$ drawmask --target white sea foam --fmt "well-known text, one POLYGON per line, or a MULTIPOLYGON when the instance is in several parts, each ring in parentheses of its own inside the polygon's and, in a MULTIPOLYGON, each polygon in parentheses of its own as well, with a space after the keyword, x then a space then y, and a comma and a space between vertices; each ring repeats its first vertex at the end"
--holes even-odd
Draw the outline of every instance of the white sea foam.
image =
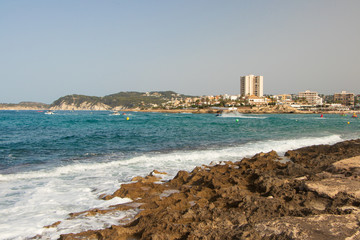
POLYGON ((179 170, 192 170, 195 166, 228 160, 235 161, 247 156, 251 156, 259 152, 266 152, 274 150, 281 154, 288 150, 316 144, 331 144, 344 140, 338 135, 324 137, 292 139, 286 140, 271 140, 248 143, 220 149, 212 149, 192 151, 177 151, 168 153, 146 154, 127 159, 121 159, 110 162, 98 163, 80 163, 39 171, 0 175, 0 224, 0 239, 22 239, 40 234, 46 239, 57 239, 60 234, 102 228, 115 224, 121 219, 132 216, 136 213, 131 211, 113 213, 106 216, 101 215, 90 217, 81 216, 71 220, 66 220, 69 213, 82 211, 97 207, 105 208, 111 205, 129 201, 129 199, 114 198, 110 201, 99 200, 98 196, 102 194, 109 194, 115 191, 121 183, 129 181, 133 177, 139 175, 144 176, 154 169, 168 172, 167 178, 173 177, 179 170), (55 228, 47 229, 42 227, 60 220, 62 223, 55 228))
POLYGON ((237 112, 230 112, 226 113, 222 113, 219 117, 228 118, 237 118, 242 119, 240 118, 249 119, 266 119, 267 117, 262 116, 250 115, 244 114, 237 112))

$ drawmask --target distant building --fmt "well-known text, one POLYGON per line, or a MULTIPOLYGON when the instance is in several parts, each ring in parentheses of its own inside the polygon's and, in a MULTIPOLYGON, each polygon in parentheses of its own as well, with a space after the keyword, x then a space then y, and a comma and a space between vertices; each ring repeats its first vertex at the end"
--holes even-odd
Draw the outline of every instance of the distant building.
POLYGON ((238 100, 239 97, 235 95, 231 95, 225 94, 223 96, 224 99, 232 100, 233 101, 238 100))
POLYGON ((354 105, 355 101, 355 95, 352 93, 348 93, 345 91, 340 92, 342 93, 335 93, 334 96, 334 102, 337 103, 341 103, 342 105, 346 105, 346 106, 350 105, 354 105))
POLYGON ((253 95, 258 97, 262 97, 263 95, 263 76, 259 76, 250 75, 246 76, 241 76, 240 79, 240 90, 241 96, 249 96, 253 95))
POLYGON ((277 103, 283 103, 281 104, 290 103, 292 102, 292 96, 289 94, 283 94, 279 95, 275 95, 274 97, 277 101, 277 103))
POLYGON ((317 92, 313 92, 309 90, 304 91, 306 92, 299 92, 299 98, 300 100, 304 100, 310 105, 322 105, 322 98, 318 96, 318 94, 317 92))
POLYGON ((258 106, 263 105, 268 105, 268 101, 269 101, 267 98, 263 97, 258 97, 254 95, 249 95, 251 96, 245 96, 245 101, 250 105, 254 105, 258 106))

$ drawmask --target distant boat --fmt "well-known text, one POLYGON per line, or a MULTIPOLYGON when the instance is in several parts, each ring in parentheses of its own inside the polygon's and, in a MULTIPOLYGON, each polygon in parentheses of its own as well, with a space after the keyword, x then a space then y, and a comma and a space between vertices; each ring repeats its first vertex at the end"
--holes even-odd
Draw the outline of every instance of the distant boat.
POLYGON ((53 115, 55 113, 52 111, 48 111, 44 113, 48 115, 53 115))
POLYGON ((244 116, 243 114, 238 112, 239 111, 224 111, 220 113, 218 113, 214 116, 219 117, 230 117, 228 118, 235 117, 240 117, 244 116))
POLYGON ((111 115, 120 115, 120 113, 116 111, 110 114, 111 115))

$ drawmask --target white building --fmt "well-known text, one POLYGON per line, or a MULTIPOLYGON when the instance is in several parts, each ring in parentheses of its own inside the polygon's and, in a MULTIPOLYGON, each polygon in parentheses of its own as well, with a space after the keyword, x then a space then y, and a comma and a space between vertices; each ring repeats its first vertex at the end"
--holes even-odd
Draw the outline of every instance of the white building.
POLYGON ((262 97, 263 95, 263 76, 259 76, 250 75, 246 76, 241 76, 240 79, 240 83, 241 91, 240 91, 242 96, 248 96, 253 95, 258 97, 262 97))
POLYGON ((320 97, 319 97, 317 92, 312 92, 309 90, 304 91, 306 92, 299 92, 299 99, 301 100, 305 100, 308 104, 313 105, 321 105, 323 104, 322 100, 324 100, 320 97))
POLYGON ((232 95, 224 94, 223 97, 224 99, 228 99, 234 101, 238 100, 239 98, 240 97, 236 95, 232 95))
POLYGON ((265 97, 259 97, 252 95, 250 96, 246 96, 245 99, 246 102, 251 105, 255 105, 257 106, 264 105, 268 105, 269 101, 270 100, 265 97))

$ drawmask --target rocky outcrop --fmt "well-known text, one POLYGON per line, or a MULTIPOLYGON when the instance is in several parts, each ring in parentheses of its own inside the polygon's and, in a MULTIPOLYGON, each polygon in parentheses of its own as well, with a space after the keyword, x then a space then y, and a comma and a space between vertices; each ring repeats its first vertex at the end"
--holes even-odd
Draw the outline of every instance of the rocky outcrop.
POLYGON ((288 105, 276 105, 274 106, 264 106, 254 107, 250 109, 239 109, 239 112, 245 113, 264 114, 264 113, 268 114, 287 113, 308 113, 306 112, 300 111, 288 105))
POLYGON ((105 104, 101 103, 81 102, 83 103, 77 104, 71 104, 64 102, 63 102, 58 105, 53 106, 49 109, 54 110, 90 110, 94 111, 101 110, 110 110, 111 108, 111 107, 105 104))
MULTIPOLYGON (((197 167, 192 172, 180 171, 172 180, 160 183, 160 174, 151 173, 148 177, 136 177, 132 183, 124 184, 114 194, 102 197, 107 200, 116 197, 128 197, 134 200, 131 204, 114 205, 106 211, 115 211, 138 208, 139 212, 134 219, 106 229, 73 234, 62 235, 60 239, 203 239, 360 239, 360 198, 359 194, 360 180, 360 140, 341 142, 331 146, 325 145, 303 148, 287 152, 286 159, 279 157, 276 152, 262 153, 238 162, 224 162, 218 165, 197 167)), ((98 213, 105 210, 94 209, 86 212, 88 214, 98 213)))

